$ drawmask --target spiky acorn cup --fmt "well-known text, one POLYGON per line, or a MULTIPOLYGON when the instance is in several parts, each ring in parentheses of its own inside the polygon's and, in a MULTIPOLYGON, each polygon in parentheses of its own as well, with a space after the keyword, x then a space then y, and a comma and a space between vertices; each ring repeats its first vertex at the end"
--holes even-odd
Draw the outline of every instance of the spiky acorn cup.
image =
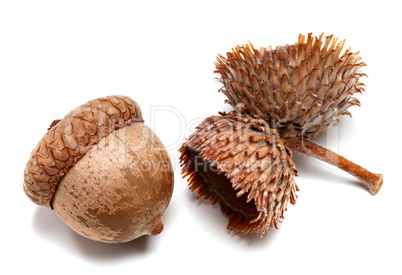
POLYGON ((218 116, 212 116, 206 119, 198 126, 196 130, 182 146, 180 150, 181 154, 180 160, 184 177, 188 177, 190 190, 199 192, 197 198, 209 199, 213 204, 219 203, 223 213, 229 216, 228 229, 246 233, 251 232, 261 235, 265 233, 271 225, 277 227, 277 222, 282 221, 288 202, 295 203, 297 186, 294 180, 297 171, 291 157, 291 152, 286 146, 276 130, 270 128, 264 120, 255 116, 247 115, 232 112, 228 114, 222 113, 218 116))
POLYGON ((251 43, 244 46, 239 46, 227 53, 227 58, 219 55, 216 64, 216 73, 220 74, 220 81, 225 86, 220 90, 229 98, 228 103, 234 106, 241 104, 244 113, 256 114, 262 118, 284 138, 289 148, 337 166, 360 179, 374 196, 383 184, 383 175, 372 173, 329 150, 318 145, 310 140, 327 131, 334 123, 338 122, 341 115, 351 115, 347 108, 361 103, 353 95, 364 90, 364 84, 358 81, 366 74, 360 73, 360 68, 366 65, 360 59, 359 52, 353 53, 348 49, 341 55, 345 40, 337 43, 337 39, 331 35, 322 40, 323 34, 318 38, 308 34, 307 38, 300 34, 297 43, 291 45, 255 49, 251 43))

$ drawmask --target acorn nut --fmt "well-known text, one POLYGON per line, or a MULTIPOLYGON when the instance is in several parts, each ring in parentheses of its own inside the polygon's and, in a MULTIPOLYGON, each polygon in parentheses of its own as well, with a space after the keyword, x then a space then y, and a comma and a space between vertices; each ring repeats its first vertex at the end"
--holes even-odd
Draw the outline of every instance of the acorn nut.
POLYGON ((109 243, 120 243, 129 241, 146 234, 158 235, 163 229, 162 217, 171 199, 174 181, 173 170, 169 156, 163 144, 151 129, 144 125, 140 109, 136 102, 126 96, 110 96, 92 100, 70 112, 62 120, 54 122, 32 152, 24 172, 24 192, 34 203, 54 209, 58 215, 68 226, 81 235, 93 240, 109 243))

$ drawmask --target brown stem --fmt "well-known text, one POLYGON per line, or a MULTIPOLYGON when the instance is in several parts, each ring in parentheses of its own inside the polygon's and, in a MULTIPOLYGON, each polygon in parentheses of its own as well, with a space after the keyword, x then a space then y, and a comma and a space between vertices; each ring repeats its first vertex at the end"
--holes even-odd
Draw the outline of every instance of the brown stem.
POLYGON ((286 141, 287 146, 291 149, 306 155, 311 156, 335 166, 347 172, 361 180, 365 187, 369 190, 372 195, 374 195, 378 192, 381 187, 383 183, 383 175, 373 173, 341 156, 332 151, 321 146, 311 141, 303 139, 293 138, 287 138, 286 141))

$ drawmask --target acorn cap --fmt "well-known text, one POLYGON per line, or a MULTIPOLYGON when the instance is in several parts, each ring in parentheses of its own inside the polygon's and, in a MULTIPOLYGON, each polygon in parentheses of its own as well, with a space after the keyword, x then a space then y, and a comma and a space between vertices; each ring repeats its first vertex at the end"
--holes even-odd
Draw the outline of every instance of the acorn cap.
POLYGON ((228 103, 235 107, 239 102, 244 104, 244 111, 258 115, 269 123, 271 127, 277 129, 283 138, 294 137, 302 137, 313 138, 324 132, 336 122, 340 115, 351 115, 347 109, 351 106, 360 104, 359 100, 353 97, 355 93, 363 91, 364 84, 358 81, 364 74, 359 72, 360 68, 366 65, 362 62, 358 52, 352 53, 349 48, 340 56, 345 40, 337 43, 338 39, 331 35, 322 40, 323 34, 316 38, 311 33, 306 37, 300 34, 297 43, 291 45, 255 49, 251 43, 244 46, 238 46, 227 53, 227 57, 218 54, 215 73, 221 74, 219 80, 225 86, 220 90, 229 98, 228 103))
POLYGON ((198 191, 198 198, 208 199, 214 204, 219 202, 222 212, 229 216, 228 229, 246 233, 253 232, 261 235, 265 233, 271 225, 277 227, 277 221, 282 221, 284 212, 289 201, 294 205, 298 188, 294 180, 297 170, 291 158, 291 152, 285 145, 276 130, 270 128, 266 122, 258 117, 231 112, 209 117, 196 128, 196 130, 182 146, 180 150, 181 154, 180 161, 184 177, 188 176, 190 191, 198 191))
POLYGON ((24 171, 24 191, 28 197, 36 204, 53 208, 52 203, 52 199, 60 180, 75 163, 80 160, 91 147, 113 131, 131 124, 135 122, 143 122, 140 108, 135 101, 125 96, 109 96, 90 101, 73 110, 62 119, 54 122, 32 152, 29 160, 24 171))

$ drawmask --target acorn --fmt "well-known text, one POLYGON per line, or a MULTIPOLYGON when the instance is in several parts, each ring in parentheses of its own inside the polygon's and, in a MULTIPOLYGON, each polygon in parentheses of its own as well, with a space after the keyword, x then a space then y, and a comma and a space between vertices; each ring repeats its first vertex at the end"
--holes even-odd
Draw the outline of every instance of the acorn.
POLYGON ((183 176, 188 177, 190 190, 198 193, 197 199, 201 198, 209 200, 214 204, 219 203, 222 212, 229 217, 228 228, 237 232, 263 234, 271 227, 277 227, 277 223, 282 221, 289 202, 294 205, 298 188, 294 180, 297 170, 291 158, 292 154, 275 129, 271 129, 264 120, 255 116, 232 112, 209 117, 202 122, 180 149, 181 154, 180 158, 183 176))
POLYGON ((139 105, 133 100, 124 96, 110 96, 92 100, 70 112, 61 120, 54 121, 44 136, 33 150, 24 172, 24 192, 36 204, 53 209, 67 225, 79 234, 93 240, 110 243, 118 243, 127 242, 146 234, 157 235, 163 230, 162 217, 170 201, 173 190, 173 170, 169 156, 161 141, 144 123, 139 105))
POLYGON ((339 122, 339 117, 343 115, 351 115, 348 109, 356 105, 360 106, 360 101, 353 95, 364 92, 364 85, 360 80, 365 74, 359 70, 367 64, 362 62, 358 52, 352 52, 349 48, 341 55, 345 40, 340 41, 332 35, 328 36, 323 40, 323 34, 315 38, 311 33, 306 37, 300 34, 296 43, 291 45, 255 49, 251 43, 244 46, 238 46, 227 53, 226 58, 218 54, 215 73, 219 74, 219 80, 224 86, 220 89, 228 98, 227 102, 233 106, 241 106, 243 113, 257 115, 266 121, 270 127, 277 130, 281 138, 285 139, 287 146, 291 149, 307 155, 312 156, 336 166, 357 177, 373 195, 377 193, 383 184, 383 175, 373 173, 333 152, 314 143, 312 139, 325 132, 335 123, 339 122))

